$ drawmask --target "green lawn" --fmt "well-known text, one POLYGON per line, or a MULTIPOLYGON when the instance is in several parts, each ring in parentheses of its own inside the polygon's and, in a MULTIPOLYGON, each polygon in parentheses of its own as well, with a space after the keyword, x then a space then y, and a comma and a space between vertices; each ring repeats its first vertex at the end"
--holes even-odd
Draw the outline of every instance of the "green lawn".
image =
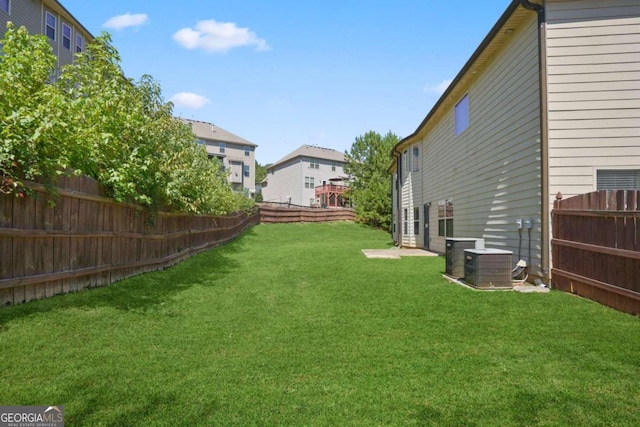
POLYGON ((353 223, 258 225, 233 243, 204 253, 165 271, 138 276, 107 287, 0 309, 0 405, 64 405, 67 425, 178 426, 212 425, 373 426, 429 425, 494 426, 579 425, 640 426, 640 319, 560 292, 534 294, 474 291, 443 281, 444 258, 365 259, 360 250, 391 246, 389 235, 353 223))

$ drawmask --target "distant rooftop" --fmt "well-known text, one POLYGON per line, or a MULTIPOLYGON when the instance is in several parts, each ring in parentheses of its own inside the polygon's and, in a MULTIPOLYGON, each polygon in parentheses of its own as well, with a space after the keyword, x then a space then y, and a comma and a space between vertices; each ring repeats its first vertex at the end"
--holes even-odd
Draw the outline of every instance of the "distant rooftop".
POLYGON ((307 157, 319 159, 335 161, 344 163, 346 162, 344 153, 333 149, 307 145, 302 145, 302 146, 273 164, 270 168, 281 164, 298 157, 307 157))
POLYGON ((198 139, 217 141, 228 143, 232 143, 241 145, 257 147, 257 145, 226 130, 211 123, 200 121, 181 118, 185 122, 191 124, 193 132, 198 139))

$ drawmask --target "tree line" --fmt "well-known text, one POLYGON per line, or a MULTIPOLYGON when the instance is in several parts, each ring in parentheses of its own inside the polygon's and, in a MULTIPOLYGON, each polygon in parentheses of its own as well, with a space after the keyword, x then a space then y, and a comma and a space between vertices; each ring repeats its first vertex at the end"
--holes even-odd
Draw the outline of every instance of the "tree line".
POLYGON ((189 213, 221 215, 250 208, 253 202, 241 194, 233 191, 220 164, 208 159, 205 148, 197 144, 190 126, 173 115, 173 104, 162 99, 160 85, 149 74, 136 81, 126 78, 120 65, 120 57, 108 33, 103 33, 81 53, 77 54, 73 63, 56 69, 57 59, 44 35, 30 35, 25 27, 17 28, 9 22, 5 36, 1 41, 0 71, 0 192, 21 197, 29 193, 22 181, 39 181, 53 191, 58 176, 71 173, 88 175, 103 184, 109 195, 117 201, 136 203, 154 210, 163 209, 189 213))

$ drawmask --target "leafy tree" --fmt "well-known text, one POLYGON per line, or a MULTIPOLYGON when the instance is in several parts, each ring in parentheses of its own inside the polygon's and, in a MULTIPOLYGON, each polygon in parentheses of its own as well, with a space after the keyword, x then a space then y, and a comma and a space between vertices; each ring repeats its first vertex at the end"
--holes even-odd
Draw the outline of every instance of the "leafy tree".
POLYGON ((137 82, 125 78, 119 63, 121 58, 105 32, 75 58, 74 63, 64 67, 55 82, 51 83, 55 70, 56 59, 46 38, 41 35, 29 35, 25 28, 16 29, 9 23, 2 43, 3 47, 0 61, 0 192, 13 193, 21 180, 36 180, 53 185, 57 175, 73 171, 91 176, 103 184, 116 201, 138 203, 151 209, 168 208, 182 212, 224 215, 235 211, 252 209, 252 200, 232 190, 220 165, 209 160, 203 147, 197 145, 190 127, 172 116, 173 105, 162 100, 160 85, 149 76, 144 76, 137 82))
POLYGON ((255 178, 256 184, 259 184, 266 178, 267 174, 267 170, 271 165, 271 163, 266 164, 262 166, 256 159, 255 166, 255 172, 256 170, 255 178))
MULTIPOLYGON (((68 165, 67 151, 64 145, 69 130, 63 119, 67 113, 63 97, 48 82, 55 69, 56 59, 45 36, 31 36, 24 27, 17 29, 9 21, 4 39, 0 41, 2 48, 0 62, 0 191, 10 193, 19 188, 22 180, 40 180, 46 184, 50 184, 56 174, 68 165)), ((15 193, 24 196, 21 190, 15 193)))
POLYGON ((392 149, 399 141, 399 137, 389 131, 383 138, 378 132, 370 131, 363 136, 358 136, 349 151, 345 153, 346 160, 345 171, 351 178, 349 195, 355 207, 356 215, 359 220, 374 227, 390 230, 391 223, 392 207, 391 181, 387 171, 391 162, 390 153, 392 149))

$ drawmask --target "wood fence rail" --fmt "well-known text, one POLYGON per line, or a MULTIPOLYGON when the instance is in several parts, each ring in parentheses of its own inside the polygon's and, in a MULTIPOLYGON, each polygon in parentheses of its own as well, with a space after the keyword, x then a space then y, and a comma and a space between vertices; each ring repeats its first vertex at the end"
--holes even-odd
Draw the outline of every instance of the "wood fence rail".
POLYGON ((274 223, 309 222, 355 221, 355 212, 349 208, 309 208, 297 206, 289 206, 285 204, 260 203, 259 205, 260 217, 260 222, 265 224, 274 223))
POLYGON ((625 312, 636 314, 640 314, 640 192, 627 190, 607 190, 590 193, 563 200, 561 194, 557 196, 552 213, 552 222, 553 230, 552 249, 553 265, 552 274, 554 286, 558 289, 585 297, 625 312))
POLYGON ((32 300, 92 287, 108 285, 124 278, 145 272, 163 269, 206 249, 228 242, 243 232, 246 228, 259 223, 259 215, 240 213, 224 217, 167 213, 162 212, 152 215, 144 209, 135 205, 117 203, 106 197, 97 182, 87 177, 71 177, 60 180, 55 206, 49 206, 43 185, 28 184, 35 196, 19 198, 9 195, 0 195, 0 305, 18 304, 32 300))

